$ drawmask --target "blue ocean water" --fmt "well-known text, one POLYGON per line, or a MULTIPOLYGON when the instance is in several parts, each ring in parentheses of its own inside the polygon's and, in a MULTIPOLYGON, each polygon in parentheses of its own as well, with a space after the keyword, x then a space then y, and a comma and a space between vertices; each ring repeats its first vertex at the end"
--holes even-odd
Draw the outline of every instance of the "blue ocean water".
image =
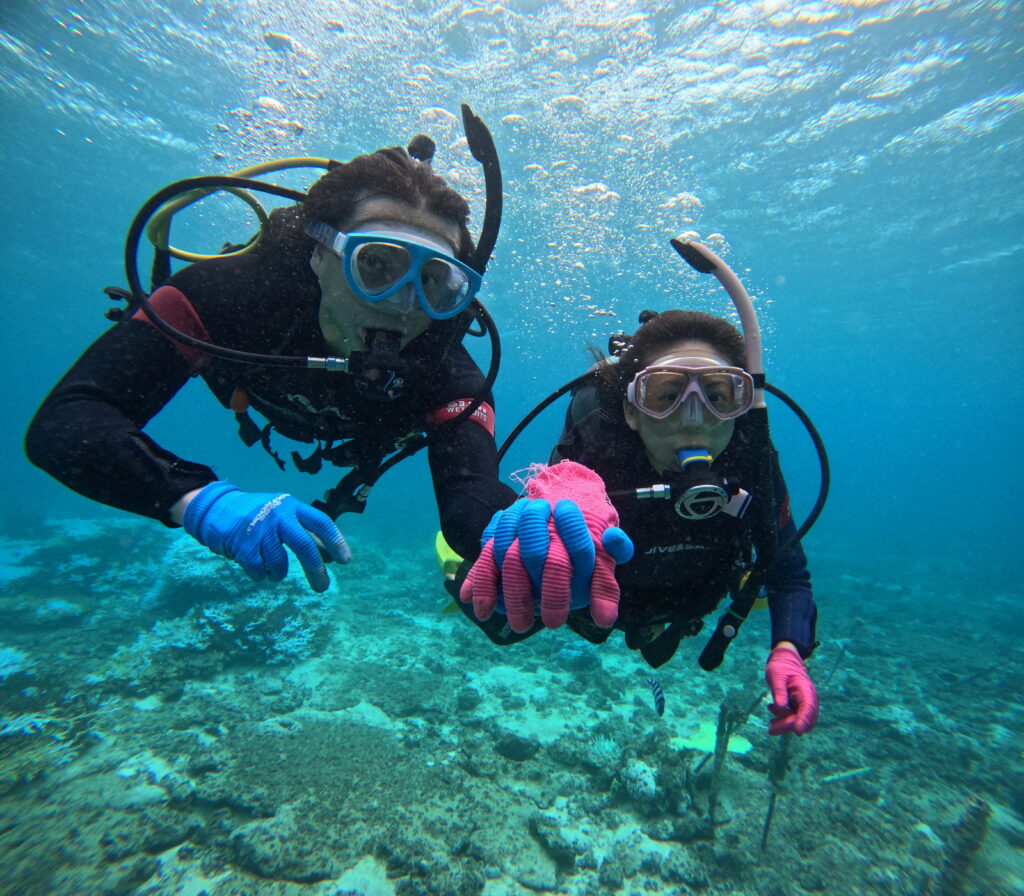
MULTIPOLYGON (((1020 63, 1024 23, 1017 3, 958 0, 766 0, 738 3, 510 0, 504 4, 315 2, 291 11, 267 0, 81 3, 7 0, 0 11, 0 70, 3 74, 3 251, 0 255, 1 375, 5 381, 0 538, 16 542, 63 530, 71 553, 81 517, 122 525, 123 515, 89 503, 47 478, 24 460, 20 441, 33 411, 64 370, 105 327, 103 286, 124 283, 122 240, 137 207, 166 182, 286 156, 348 157, 426 133, 438 143, 435 168, 472 199, 476 227, 483 213, 482 178, 463 141, 458 104, 467 101, 492 129, 505 176, 505 219, 481 297, 501 329, 504 362, 496 389, 499 439, 542 397, 584 369, 612 332, 633 329, 642 308, 692 307, 730 315, 725 292, 681 263, 667 243, 674 234, 694 233, 732 264, 754 298, 764 332, 768 378, 800 401, 823 435, 832 465, 832 491, 824 515, 805 541, 823 614, 819 634, 887 645, 880 667, 939 619, 939 640, 963 644, 960 655, 915 653, 918 700, 950 686, 940 673, 971 672, 1001 658, 1020 664, 1021 615, 1024 476, 1020 462, 1024 327, 1024 78, 1020 63)), ((198 383, 189 385, 149 428, 171 451, 211 465, 241 487, 316 497, 335 480, 279 473, 265 454, 240 445, 231 418, 198 383)), ((429 566, 436 516, 425 459, 418 456, 382 480, 365 515, 341 523, 372 561, 421 544, 429 566)), ((772 426, 799 519, 817 490, 816 456, 784 407, 772 404, 772 426)), ((234 204, 213 202, 184 222, 175 237, 206 252, 248 235, 253 223, 234 204)), ((532 424, 505 461, 505 475, 546 457, 560 424, 560 405, 532 424)), ((1017 721, 1021 706, 989 676, 974 699, 1017 721)), ((279 179, 302 189, 314 175, 298 172, 279 179)), ((881 672, 870 700, 887 693, 881 672)), ((360 581, 357 561, 340 575, 360 581)), ((427 574, 416 590, 439 590, 427 574)), ((972 734, 980 747, 997 736, 972 734)))

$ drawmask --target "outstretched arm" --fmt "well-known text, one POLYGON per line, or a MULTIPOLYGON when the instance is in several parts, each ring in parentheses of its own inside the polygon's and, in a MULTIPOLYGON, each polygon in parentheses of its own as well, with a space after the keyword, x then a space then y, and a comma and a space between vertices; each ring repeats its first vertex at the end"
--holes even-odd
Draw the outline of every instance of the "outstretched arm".
POLYGON ((209 467, 177 457, 142 432, 142 428, 177 392, 193 373, 186 362, 162 334, 143 322, 130 320, 109 329, 80 357, 49 394, 34 417, 25 437, 25 450, 31 462, 77 492, 96 501, 171 524, 170 508, 185 494, 218 478, 209 467))

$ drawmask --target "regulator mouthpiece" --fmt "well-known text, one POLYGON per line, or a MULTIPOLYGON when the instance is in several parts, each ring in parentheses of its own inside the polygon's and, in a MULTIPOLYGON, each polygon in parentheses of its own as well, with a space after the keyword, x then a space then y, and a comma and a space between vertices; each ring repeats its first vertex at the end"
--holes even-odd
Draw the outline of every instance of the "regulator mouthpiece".
POLYGON ((685 479, 684 486, 675 503, 675 509, 678 515, 686 519, 697 520, 707 519, 716 515, 728 504, 729 494, 718 476, 712 473, 710 467, 712 459, 709 451, 705 449, 683 449, 677 452, 677 458, 682 468, 685 479))
POLYGON ((365 339, 366 352, 352 352, 349 359, 349 372, 356 376, 357 386, 365 396, 379 400, 392 400, 400 396, 405 386, 406 361, 400 354, 401 334, 395 331, 380 329, 372 329, 367 331, 365 339))

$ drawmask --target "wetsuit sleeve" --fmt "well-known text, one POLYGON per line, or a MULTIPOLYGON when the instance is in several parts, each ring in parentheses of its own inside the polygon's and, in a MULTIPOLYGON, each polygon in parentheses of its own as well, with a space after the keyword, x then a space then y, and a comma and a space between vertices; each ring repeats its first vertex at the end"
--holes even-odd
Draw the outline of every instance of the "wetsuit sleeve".
POLYGON ((129 319, 106 332, 80 357, 43 402, 30 425, 25 438, 25 450, 30 461, 73 490, 93 500, 170 524, 169 508, 184 494, 218 478, 209 467, 181 459, 164 449, 140 430, 177 392, 192 374, 189 365, 171 343, 149 324, 129 319))
POLYGON ((465 559, 472 560, 479 555, 481 534, 495 512, 513 504, 516 492, 499 481, 496 441, 484 427, 468 419, 452 426, 442 426, 436 430, 428 454, 439 512, 441 528, 446 540, 453 550, 465 559))
MULTIPOLYGON (((766 586, 770 613, 773 645, 783 640, 792 641, 803 658, 808 658, 816 646, 815 634, 817 611, 813 597, 806 557, 799 541, 778 559, 766 577, 766 586)), ((776 467, 777 505, 779 509, 779 543, 784 544, 797 531, 790 512, 787 491, 780 471, 776 467)))
MULTIPOLYGON (((516 497, 515 492, 499 480, 497 449, 493 434, 493 416, 488 427, 480 418, 464 420, 458 423, 437 425, 430 429, 431 439, 428 455, 438 507, 441 527, 444 537, 453 550, 465 559, 474 560, 480 553, 480 535, 495 512, 511 505, 516 497)), ((444 391, 442 408, 449 402, 475 397, 484 382, 483 375, 462 347, 452 352, 452 377, 444 391)), ((493 409, 493 398, 489 393, 484 400, 493 409)))

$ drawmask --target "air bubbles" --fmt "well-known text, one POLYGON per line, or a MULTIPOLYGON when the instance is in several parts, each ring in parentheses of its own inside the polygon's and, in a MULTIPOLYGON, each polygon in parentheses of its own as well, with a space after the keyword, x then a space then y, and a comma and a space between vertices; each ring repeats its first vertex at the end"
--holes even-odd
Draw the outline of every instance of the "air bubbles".
POLYGON ((287 112, 286 108, 283 103, 273 97, 265 96, 259 96, 255 102, 257 107, 283 115, 287 112))
POLYGON ((294 48, 293 38, 290 35, 280 32, 269 31, 263 34, 263 39, 269 48, 277 52, 292 52, 294 48))
POLYGON ((589 184, 573 188, 572 192, 577 195, 588 197, 598 202, 616 201, 621 198, 619 193, 611 190, 603 183, 596 182, 589 184))
POLYGON ((682 210, 703 209, 703 203, 695 194, 688 192, 679 192, 658 206, 659 208, 667 210, 682 210))
POLYGON ((564 95, 555 98, 550 101, 551 108, 559 112, 583 112, 587 106, 587 101, 582 97, 575 95, 564 95))

